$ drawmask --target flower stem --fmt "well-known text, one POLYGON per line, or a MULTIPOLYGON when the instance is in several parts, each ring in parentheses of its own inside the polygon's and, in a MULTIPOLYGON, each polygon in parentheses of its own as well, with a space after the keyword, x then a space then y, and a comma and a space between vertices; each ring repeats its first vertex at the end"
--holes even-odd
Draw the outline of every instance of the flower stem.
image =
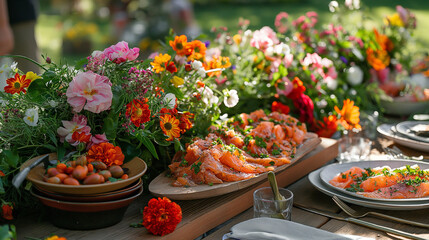
POLYGON ((47 71, 47 69, 41 65, 41 64, 34 60, 25 56, 19 55, 2 55, 4 56, 0 56, 1 57, 19 58, 21 58, 29 61, 35 64, 46 71, 47 71))

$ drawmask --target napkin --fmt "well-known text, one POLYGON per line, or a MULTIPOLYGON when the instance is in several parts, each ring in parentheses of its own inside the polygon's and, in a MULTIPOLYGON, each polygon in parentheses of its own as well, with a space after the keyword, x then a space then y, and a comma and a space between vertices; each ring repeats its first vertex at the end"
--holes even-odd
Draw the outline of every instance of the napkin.
POLYGON ((232 227, 230 233, 224 235, 223 239, 257 240, 314 240, 373 240, 375 239, 351 235, 340 235, 298 223, 281 219, 262 217, 260 218, 254 218, 237 224, 232 227))

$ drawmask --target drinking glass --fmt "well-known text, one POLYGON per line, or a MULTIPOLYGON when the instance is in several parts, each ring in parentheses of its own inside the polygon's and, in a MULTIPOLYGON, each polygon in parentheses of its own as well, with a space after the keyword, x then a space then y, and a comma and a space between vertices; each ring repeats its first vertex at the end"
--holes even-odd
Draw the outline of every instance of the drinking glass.
POLYGON ((254 199, 254 218, 260 217, 264 217, 279 218, 287 220, 291 220, 291 216, 293 204, 293 194, 290 190, 283 188, 279 188, 279 193, 284 196, 284 200, 274 200, 274 196, 271 187, 265 187, 256 190, 253 195, 254 199))
POLYGON ((372 142, 369 139, 361 137, 355 137, 345 136, 340 138, 338 142, 338 156, 337 158, 340 163, 343 163, 357 161, 367 160, 369 156, 371 149, 372 142))

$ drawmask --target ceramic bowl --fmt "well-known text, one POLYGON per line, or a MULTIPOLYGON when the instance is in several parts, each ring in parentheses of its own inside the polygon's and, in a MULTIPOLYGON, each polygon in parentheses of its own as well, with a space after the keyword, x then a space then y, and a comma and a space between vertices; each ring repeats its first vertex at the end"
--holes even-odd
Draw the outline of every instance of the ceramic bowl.
POLYGON ((424 113, 429 107, 429 101, 423 101, 419 102, 413 101, 391 101, 381 100, 380 102, 381 106, 385 111, 386 114, 397 115, 406 116, 418 113, 424 113))
MULTIPOLYGON (((54 184, 43 181, 43 176, 45 172, 45 169, 42 163, 33 168, 27 175, 27 179, 32 182, 35 186, 51 192, 63 194, 73 195, 92 194, 103 193, 117 190, 123 188, 140 179, 142 175, 146 172, 147 168, 146 164, 141 158, 135 157, 130 161, 122 165, 123 168, 128 168, 129 170, 128 174, 130 178, 122 180, 119 180, 115 182, 98 184, 88 185, 80 185, 76 186, 72 185, 54 184)), ((21 167, 22 170, 24 168, 40 157, 36 157, 25 162, 21 167)), ((50 159, 55 159, 55 154, 50 154, 50 159)))
POLYGON ((43 205, 48 209, 49 219, 56 227, 77 230, 86 230, 104 228, 119 223, 122 219, 128 207, 137 197, 141 195, 144 187, 140 186, 137 192, 132 193, 132 194, 123 198, 111 201, 89 202, 75 202, 58 200, 44 195, 36 189, 31 189, 31 194, 40 200, 43 205))
POLYGON ((106 193, 75 195, 70 195, 57 193, 46 190, 40 187, 36 186, 35 187, 40 193, 47 197, 63 201, 78 202, 91 202, 110 201, 120 199, 132 194, 138 191, 142 186, 143 182, 140 178, 139 180, 135 182, 124 188, 114 191, 106 192, 106 193))

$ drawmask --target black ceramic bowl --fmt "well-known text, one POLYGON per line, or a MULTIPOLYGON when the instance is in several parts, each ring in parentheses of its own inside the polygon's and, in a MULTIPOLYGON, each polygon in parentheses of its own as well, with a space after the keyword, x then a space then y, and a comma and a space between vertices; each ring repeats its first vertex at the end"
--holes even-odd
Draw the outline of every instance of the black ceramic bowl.
POLYGON ((40 200, 43 205, 45 205, 49 214, 49 218, 52 224, 60 228, 75 230, 88 230, 108 227, 118 223, 122 220, 125 213, 128 207, 137 197, 141 195, 143 191, 143 187, 141 185, 139 191, 133 193, 121 199, 111 201, 89 202, 76 202, 62 201, 51 198, 41 193, 36 189, 31 189, 31 194, 40 200))

